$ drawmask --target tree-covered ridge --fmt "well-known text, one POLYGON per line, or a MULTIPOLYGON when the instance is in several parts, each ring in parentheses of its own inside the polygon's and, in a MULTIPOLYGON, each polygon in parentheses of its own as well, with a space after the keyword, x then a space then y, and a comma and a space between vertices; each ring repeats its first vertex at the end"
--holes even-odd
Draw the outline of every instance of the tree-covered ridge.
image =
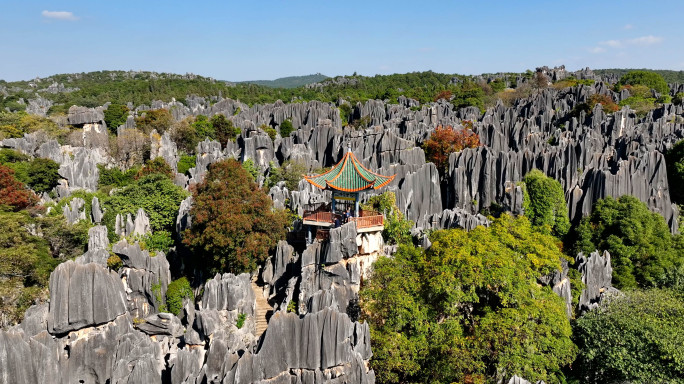
POLYGON ((597 69, 593 70, 595 74, 604 76, 609 75, 616 75, 621 77, 632 71, 638 70, 645 71, 654 72, 660 75, 664 78, 667 83, 684 83, 684 71, 649 69, 641 68, 643 69, 624 69, 614 68, 612 69, 597 69))
POLYGON ((316 74, 301 76, 294 76, 284 77, 273 80, 255 80, 238 82, 238 84, 253 84, 273 88, 295 88, 310 84, 321 82, 329 78, 329 77, 317 72, 316 74))

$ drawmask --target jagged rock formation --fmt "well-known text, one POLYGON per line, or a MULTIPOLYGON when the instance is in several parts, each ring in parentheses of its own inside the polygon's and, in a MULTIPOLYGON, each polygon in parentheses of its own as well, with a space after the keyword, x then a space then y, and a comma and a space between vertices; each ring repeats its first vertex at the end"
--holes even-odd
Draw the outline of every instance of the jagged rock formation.
POLYGON ((90 326, 103 324, 113 320, 118 316, 126 312, 125 296, 122 284, 117 275, 96 264, 79 264, 71 261, 67 261, 57 267, 50 277, 50 307, 48 319, 48 331, 52 334, 61 334, 90 326))
POLYGON ((125 267, 119 272, 124 284, 128 311, 135 317, 144 318, 161 310, 165 302, 164 295, 171 279, 169 264, 163 253, 159 252, 152 256, 147 250, 141 250, 139 243, 129 244, 124 239, 113 245, 112 251, 120 257, 125 267))
POLYGON ((149 218, 143 209, 139 208, 134 217, 130 213, 126 214, 125 220, 121 214, 117 214, 115 221, 115 232, 117 235, 125 237, 130 236, 143 236, 151 232, 151 228, 149 218))
POLYGON ((578 269, 582 277, 582 281, 585 285, 579 299, 579 310, 582 312, 597 308, 605 294, 613 294, 618 293, 616 289, 612 287, 612 267, 609 253, 605 250, 601 255, 598 250, 590 254, 588 258, 582 253, 578 254, 577 258, 578 264, 578 269))

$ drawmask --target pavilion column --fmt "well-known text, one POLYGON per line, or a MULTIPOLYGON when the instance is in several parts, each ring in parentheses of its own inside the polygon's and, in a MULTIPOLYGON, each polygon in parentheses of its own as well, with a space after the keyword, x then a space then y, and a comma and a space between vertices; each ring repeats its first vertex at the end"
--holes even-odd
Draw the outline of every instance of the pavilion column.
POLYGON ((355 212, 354 216, 357 217, 359 217, 359 193, 356 193, 355 196, 355 212))

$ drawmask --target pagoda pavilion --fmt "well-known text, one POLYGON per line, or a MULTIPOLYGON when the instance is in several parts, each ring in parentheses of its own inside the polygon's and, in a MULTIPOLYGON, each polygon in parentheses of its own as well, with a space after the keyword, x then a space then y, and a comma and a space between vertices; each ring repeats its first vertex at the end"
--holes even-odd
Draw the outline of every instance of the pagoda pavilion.
POLYGON ((356 222, 358 232, 366 232, 382 230, 384 227, 383 214, 373 211, 364 211, 359 208, 359 194, 364 191, 377 190, 387 185, 394 179, 396 175, 388 176, 379 175, 365 168, 349 149, 342 159, 328 171, 318 175, 310 176, 304 176, 305 180, 318 188, 332 191, 332 201, 329 207, 321 207, 312 211, 304 211, 303 224, 313 226, 327 228, 348 222, 356 222))

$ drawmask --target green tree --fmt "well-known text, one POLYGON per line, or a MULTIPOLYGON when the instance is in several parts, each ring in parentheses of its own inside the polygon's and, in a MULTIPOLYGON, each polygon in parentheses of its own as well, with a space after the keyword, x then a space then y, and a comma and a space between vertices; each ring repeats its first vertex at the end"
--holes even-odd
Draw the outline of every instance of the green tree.
POLYGON ((577 361, 572 365, 580 381, 588 383, 684 383, 684 298, 680 292, 652 289, 647 291, 630 291, 589 312, 576 321, 575 335, 580 351, 577 361))
POLYGON ((410 231, 414 224, 412 221, 405 219, 402 213, 396 204, 396 197, 394 192, 387 191, 380 195, 371 196, 366 203, 361 205, 364 210, 374 210, 385 216, 385 220, 383 232, 383 238, 386 243, 391 244, 411 244, 412 240, 410 231))
POLYGON ((563 188, 559 182, 545 175, 541 171, 534 169, 525 176, 523 180, 525 184, 525 214, 533 225, 539 227, 542 232, 561 238, 565 236, 569 230, 570 226, 563 188))
POLYGON ((166 161, 161 157, 157 157, 154 159, 149 161, 141 168, 136 177, 138 179, 149 175, 156 174, 162 175, 170 179, 173 179, 174 175, 173 171, 166 161))
POLYGON ((184 174, 188 173, 189 169, 196 167, 196 156, 182 155, 179 160, 177 165, 177 169, 178 173, 183 174, 184 174))
POLYGON ((633 196, 625 195, 616 200, 610 197, 597 202, 591 215, 582 219, 576 230, 575 252, 583 251, 587 254, 597 249, 610 251, 613 270, 613 284, 620 289, 640 287, 658 287, 682 284, 684 258, 681 235, 672 236, 669 229, 662 216, 649 210, 646 205, 633 196))
POLYGON ((174 121, 172 114, 166 109, 157 109, 155 110, 150 110, 143 112, 143 115, 135 118, 136 128, 148 135, 152 130, 156 130, 160 134, 162 134, 171 127, 174 121))
POLYGON ((206 116, 202 115, 198 115, 192 125, 200 141, 205 140, 203 139, 208 138, 212 140, 216 138, 216 132, 214 128, 206 116))
POLYGON ((194 302, 194 294, 189 282, 186 277, 182 277, 169 283, 166 294, 166 301, 169 312, 175 315, 179 314, 183 307, 183 299, 187 298, 194 302))
POLYGON ((58 181, 61 178, 58 172, 60 166, 55 161, 45 158, 37 158, 30 162, 28 170, 29 186, 37 193, 48 192, 58 185, 58 181))
POLYGON ((382 257, 375 263, 370 281, 360 292, 364 316, 370 325, 373 348, 372 365, 380 382, 448 383, 453 382, 483 383, 500 381, 516 374, 533 381, 544 380, 548 383, 560 382, 555 372, 574 359, 576 348, 570 338, 571 330, 562 301, 550 288, 539 285, 537 278, 560 269, 563 256, 553 237, 535 232, 526 217, 515 218, 503 215, 488 228, 479 227, 469 232, 460 229, 437 231, 431 236, 432 246, 425 251, 402 245, 393 258, 382 257))
POLYGON ((661 75, 655 72, 640 70, 635 70, 628 73, 620 78, 618 85, 643 85, 655 90, 659 93, 664 94, 670 93, 667 83, 661 75))
POLYGON ((188 193, 181 187, 175 185, 172 180, 163 175, 153 174, 142 178, 122 189, 117 191, 103 202, 105 209, 104 221, 107 225, 109 233, 114 234, 116 213, 124 216, 128 213, 135 215, 139 207, 144 209, 149 218, 152 231, 173 231, 176 218, 181 201, 187 197, 188 193))
POLYGON ((279 127, 281 137, 286 138, 290 136, 290 135, 294 130, 292 123, 288 118, 287 120, 284 120, 280 125, 280 129, 279 127))
POLYGON ((37 224, 26 211, 16 212, 10 212, 0 206, 0 259, 0 311, 11 324, 21 321, 26 309, 38 299, 47 300, 47 287, 50 273, 61 261, 52 257, 47 242, 42 238, 32 235, 28 229, 37 224))
POLYGON ((288 225, 285 212, 273 209, 271 200, 258 186, 239 162, 233 159, 228 159, 211 165, 202 183, 198 184, 193 194, 195 203, 191 211, 193 218, 193 226, 185 231, 183 242, 191 248, 195 255, 211 273, 229 271, 235 273, 255 270, 257 264, 267 258, 269 253, 284 236, 288 225))
POLYGON ((251 176, 252 180, 252 181, 256 182, 258 178, 258 177, 261 173, 259 168, 255 165, 254 161, 250 158, 247 158, 242 164, 242 168, 251 176))
POLYGON ((211 123, 216 134, 217 141, 218 140, 224 148, 228 141, 234 142, 237 137, 241 132, 239 128, 235 127, 232 121, 228 119, 222 114, 217 114, 212 117, 211 123))
POLYGON ((109 105, 107 109, 104 112, 104 120, 107 126, 112 133, 116 134, 118 127, 126 123, 128 115, 129 110, 127 106, 122 104, 114 104, 109 105))

